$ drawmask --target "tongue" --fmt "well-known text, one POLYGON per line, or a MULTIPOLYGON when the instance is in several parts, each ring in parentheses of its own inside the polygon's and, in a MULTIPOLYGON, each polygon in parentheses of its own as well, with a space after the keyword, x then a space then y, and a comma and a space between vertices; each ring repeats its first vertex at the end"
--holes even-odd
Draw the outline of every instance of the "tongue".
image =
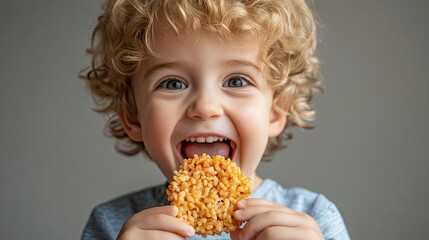
POLYGON ((226 157, 224 158, 229 158, 230 151, 230 147, 229 144, 222 142, 216 142, 212 143, 184 143, 182 147, 184 153, 187 158, 193 158, 194 154, 196 154, 200 156, 204 153, 205 153, 211 156, 220 155, 226 157))

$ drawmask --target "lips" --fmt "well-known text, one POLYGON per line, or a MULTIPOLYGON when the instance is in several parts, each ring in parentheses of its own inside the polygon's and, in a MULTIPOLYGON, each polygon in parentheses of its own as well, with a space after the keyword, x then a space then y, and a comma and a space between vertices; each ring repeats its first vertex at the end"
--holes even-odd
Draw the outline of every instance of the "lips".
POLYGON ((224 137, 216 136, 205 136, 207 137, 200 136, 196 136, 192 137, 186 139, 181 142, 180 147, 180 152, 183 158, 193 158, 194 154, 201 155, 205 153, 211 156, 220 155, 226 158, 230 158, 233 156, 233 152, 236 145, 230 140, 224 137))

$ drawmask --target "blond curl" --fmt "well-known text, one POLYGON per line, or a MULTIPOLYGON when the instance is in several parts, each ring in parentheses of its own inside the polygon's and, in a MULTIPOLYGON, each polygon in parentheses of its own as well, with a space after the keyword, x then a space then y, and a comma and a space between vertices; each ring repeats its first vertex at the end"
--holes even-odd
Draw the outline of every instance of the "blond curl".
POLYGON ((266 158, 280 148, 285 146, 285 140, 290 139, 291 134, 286 131, 290 125, 297 125, 303 128, 313 128, 309 123, 315 119, 315 112, 309 104, 315 91, 321 89, 321 84, 318 76, 319 60, 314 56, 316 44, 316 26, 314 18, 304 0, 147 0, 109 0, 104 7, 103 14, 98 17, 98 22, 93 32, 91 46, 87 51, 92 57, 92 62, 89 68, 85 69, 81 77, 87 81, 97 106, 97 111, 111 115, 107 124, 108 133, 120 140, 116 147, 119 152, 132 155, 145 150, 144 143, 132 142, 125 133, 117 116, 120 104, 126 104, 130 119, 135 118, 136 107, 130 84, 131 77, 135 74, 139 62, 155 54, 153 49, 154 39, 157 34, 173 31, 179 38, 191 33, 204 32, 216 35, 225 40, 232 41, 243 35, 255 37, 259 42, 262 60, 268 68, 269 76, 268 80, 275 91, 274 100, 274 108, 288 115, 288 124, 280 136, 270 139, 264 157, 266 158))

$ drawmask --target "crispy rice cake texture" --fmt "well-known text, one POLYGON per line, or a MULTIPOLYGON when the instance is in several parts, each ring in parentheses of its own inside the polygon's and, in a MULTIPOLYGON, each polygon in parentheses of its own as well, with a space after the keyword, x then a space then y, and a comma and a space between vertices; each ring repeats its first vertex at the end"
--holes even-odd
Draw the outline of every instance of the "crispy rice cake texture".
POLYGON ((174 172, 174 176, 166 191, 171 205, 177 206, 179 210, 177 217, 194 227, 196 233, 204 237, 215 234, 220 235, 223 231, 228 233, 234 231, 241 223, 236 220, 233 216, 234 211, 237 210, 237 202, 248 197, 251 192, 251 181, 240 170, 236 163, 219 155, 211 157, 205 153, 200 156, 196 155, 192 158, 185 159, 179 170, 174 172))

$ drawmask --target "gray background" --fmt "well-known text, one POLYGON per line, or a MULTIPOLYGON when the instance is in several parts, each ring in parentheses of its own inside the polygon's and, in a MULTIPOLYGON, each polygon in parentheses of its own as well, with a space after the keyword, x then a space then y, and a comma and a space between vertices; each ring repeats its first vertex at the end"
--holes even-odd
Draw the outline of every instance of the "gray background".
MULTIPOLYGON (((262 176, 274 178, 287 186, 302 186, 325 194, 339 206, 353 239, 423 239, 429 235, 427 224, 429 193, 429 166, 427 153, 429 86, 428 71, 429 1, 373 0, 346 1, 342 0, 315 1, 314 8, 321 24, 319 54, 322 60, 326 91, 315 98, 314 104, 319 113, 315 131, 294 130, 295 136, 287 149, 277 154, 274 162, 261 164, 259 172, 262 176)), ((93 205, 122 194, 165 181, 161 174, 152 163, 139 156, 132 158, 123 157, 113 150, 113 140, 102 135, 104 118, 91 111, 93 104, 83 82, 77 78, 78 71, 90 61, 83 51, 89 46, 91 29, 99 12, 100 1, 76 0, 9 1, 0 1, 0 209, 0 239, 78 239, 93 205)))

